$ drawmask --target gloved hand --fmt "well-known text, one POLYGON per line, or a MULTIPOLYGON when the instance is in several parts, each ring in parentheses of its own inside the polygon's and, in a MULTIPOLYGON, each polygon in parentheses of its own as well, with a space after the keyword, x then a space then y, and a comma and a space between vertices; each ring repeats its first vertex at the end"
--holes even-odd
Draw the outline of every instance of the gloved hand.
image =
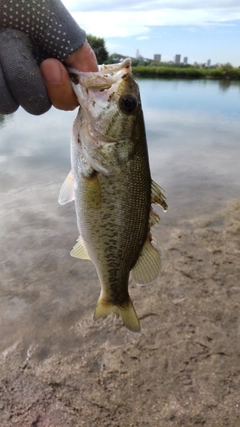
MULTIPOLYGON (((80 29, 60 0, 27 0, 23 2, 18 0, 0 0, 0 114, 9 114, 14 112, 20 104, 28 113, 39 115, 47 111, 51 106, 39 65, 45 58, 54 58, 72 65, 74 61, 78 63, 75 52, 85 44, 85 32, 80 29)), ((47 60, 42 63, 43 75, 47 75, 48 70, 56 66, 57 60, 47 60)), ((90 56, 92 61, 92 71, 97 70, 96 60, 87 52, 91 50, 88 44, 86 56, 90 56)), ((65 80, 68 74, 59 62, 59 66, 65 80)), ((52 93, 50 87, 50 98, 52 93)), ((54 104, 58 106, 58 101, 54 104)))

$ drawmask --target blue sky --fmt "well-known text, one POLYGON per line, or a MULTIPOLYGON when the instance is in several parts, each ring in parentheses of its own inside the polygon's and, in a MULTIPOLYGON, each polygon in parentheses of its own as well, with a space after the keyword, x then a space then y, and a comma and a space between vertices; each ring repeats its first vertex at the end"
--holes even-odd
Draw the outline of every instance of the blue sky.
POLYGON ((188 57, 189 63, 200 62, 206 62, 209 58, 213 64, 230 62, 235 66, 240 66, 240 0, 150 0, 146 1, 136 0, 62 0, 77 22, 86 32, 105 39, 107 48, 110 54, 115 52, 135 57, 137 48, 142 56, 152 58, 155 53, 160 53, 163 61, 171 61, 176 53, 188 57))

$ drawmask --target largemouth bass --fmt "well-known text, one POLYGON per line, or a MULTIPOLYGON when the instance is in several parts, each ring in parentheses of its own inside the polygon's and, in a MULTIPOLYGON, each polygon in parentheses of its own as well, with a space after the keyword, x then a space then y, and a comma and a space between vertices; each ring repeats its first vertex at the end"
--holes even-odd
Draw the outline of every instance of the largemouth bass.
POLYGON ((132 73, 130 58, 119 64, 102 66, 98 72, 92 73, 79 72, 73 69, 69 70, 73 88, 77 96, 80 106, 78 114, 73 126, 71 145, 71 170, 60 191, 59 203, 63 204, 75 199, 76 215, 80 236, 71 253, 74 257, 91 260, 96 268, 101 285, 101 292, 94 315, 94 320, 111 312, 121 317, 126 327, 133 331, 140 331, 140 324, 128 292, 129 275, 131 271, 133 279, 137 284, 146 284, 151 282, 158 276, 161 264, 159 252, 155 247, 150 230, 160 219, 158 215, 151 207, 151 203, 157 203, 167 210, 165 198, 160 187, 151 180, 144 122, 141 104, 139 89, 132 73))

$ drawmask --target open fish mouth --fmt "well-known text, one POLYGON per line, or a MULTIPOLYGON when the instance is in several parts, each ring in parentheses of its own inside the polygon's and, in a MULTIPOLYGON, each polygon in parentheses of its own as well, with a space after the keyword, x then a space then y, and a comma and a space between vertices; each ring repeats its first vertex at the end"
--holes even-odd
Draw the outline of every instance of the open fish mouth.
POLYGON ((105 65, 100 66, 98 72, 83 72, 70 68, 68 70, 72 81, 72 85, 80 105, 80 120, 85 130, 93 144, 98 146, 104 143, 112 143, 121 142, 122 138, 116 137, 116 132, 109 132, 108 127, 104 125, 112 114, 112 122, 117 120, 117 115, 122 114, 131 115, 138 106, 139 102, 139 96, 137 86, 131 68, 131 60, 128 58, 119 64, 105 65))
POLYGON ((68 66, 68 71, 71 79, 74 84, 79 84, 83 85, 86 89, 90 90, 94 90, 103 91, 111 87, 111 86, 122 78, 125 78, 131 71, 131 61, 129 57, 122 62, 117 64, 106 65, 104 64, 99 67, 99 71, 95 72, 82 72, 68 66))
POLYGON ((107 65, 101 65, 98 72, 82 72, 72 68, 68 68, 69 73, 73 86, 74 90, 79 101, 80 106, 84 109, 86 113, 87 113, 92 105, 93 107, 98 103, 109 103, 114 102, 114 97, 119 90, 123 81, 131 74, 131 78, 133 78, 131 71, 131 60, 128 58, 119 64, 107 65))

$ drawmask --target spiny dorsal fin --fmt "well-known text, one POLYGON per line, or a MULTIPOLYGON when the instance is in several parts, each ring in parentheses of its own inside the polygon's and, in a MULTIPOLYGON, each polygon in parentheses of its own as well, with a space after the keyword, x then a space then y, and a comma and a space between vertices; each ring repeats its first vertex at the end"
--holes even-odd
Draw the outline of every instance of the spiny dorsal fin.
POLYGON ((151 185, 151 203, 156 204, 154 203, 161 205, 164 211, 167 211, 168 207, 167 203, 166 202, 166 198, 163 193, 164 191, 156 182, 152 180, 151 185))
POLYGON ((81 236, 79 236, 79 237, 76 244, 73 248, 71 252, 70 253, 71 256, 77 258, 88 260, 91 260, 86 247, 85 244, 85 243, 81 236))
POLYGON ((112 312, 116 314, 118 318, 120 316, 121 317, 125 326, 130 330, 134 332, 140 332, 140 324, 137 315, 130 297, 128 299, 125 303, 124 306, 116 305, 102 299, 100 295, 94 314, 94 320, 96 320, 101 317, 107 315, 112 312))
POLYGON ((156 279, 159 274, 161 267, 161 262, 160 255, 157 249, 152 245, 151 241, 147 240, 144 244, 142 250, 138 259, 132 271, 132 277, 135 282, 139 285, 143 285, 148 284, 152 282, 156 279))
POLYGON ((154 225, 158 224, 158 223, 160 220, 160 216, 155 212, 153 208, 151 208, 149 218, 149 228, 153 227, 154 225))
POLYGON ((58 201, 59 205, 63 205, 74 200, 75 199, 74 192, 74 183, 73 178, 72 171, 70 171, 62 186, 60 190, 58 201))

